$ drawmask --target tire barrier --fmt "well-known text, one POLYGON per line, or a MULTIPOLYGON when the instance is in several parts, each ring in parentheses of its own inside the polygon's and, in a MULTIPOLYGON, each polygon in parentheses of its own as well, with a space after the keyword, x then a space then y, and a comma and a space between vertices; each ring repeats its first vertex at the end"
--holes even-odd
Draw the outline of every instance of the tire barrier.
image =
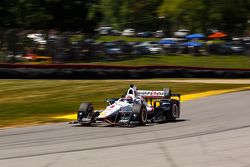
POLYGON ((184 67, 178 66, 141 66, 137 67, 121 66, 123 67, 115 66, 87 65, 34 65, 4 64, 0 64, 0 78, 3 79, 133 79, 156 78, 250 78, 250 69, 234 69, 212 68, 184 67))

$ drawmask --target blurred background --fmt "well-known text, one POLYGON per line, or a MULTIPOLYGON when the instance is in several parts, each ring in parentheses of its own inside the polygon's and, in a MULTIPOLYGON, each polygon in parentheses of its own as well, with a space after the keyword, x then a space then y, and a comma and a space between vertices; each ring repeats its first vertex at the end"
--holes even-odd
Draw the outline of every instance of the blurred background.
POLYGON ((176 59, 185 61, 180 65, 188 65, 195 66, 198 62, 194 61, 201 58, 196 56, 207 56, 203 63, 206 63, 206 59, 212 62, 223 61, 220 55, 229 55, 232 62, 246 62, 232 67, 249 67, 250 43, 250 0, 244 0, 202 0, 90 0, 2 0, 0 6, 0 62, 9 63, 30 63, 34 64, 67 63, 96 63, 119 62, 118 64, 133 65, 138 64, 133 60, 138 60, 140 65, 146 65, 151 64, 154 59, 156 64, 173 65, 179 65, 176 59), (151 58, 147 62, 145 58, 151 58), (179 56, 178 58, 172 56, 174 55, 179 56))

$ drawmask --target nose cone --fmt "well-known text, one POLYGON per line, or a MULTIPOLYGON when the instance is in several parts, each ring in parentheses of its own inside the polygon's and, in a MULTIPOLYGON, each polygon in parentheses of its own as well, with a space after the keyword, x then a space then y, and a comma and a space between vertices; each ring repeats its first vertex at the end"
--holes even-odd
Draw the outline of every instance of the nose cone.
POLYGON ((108 107, 103 111, 102 111, 98 117, 99 118, 106 118, 112 115, 117 113, 118 112, 119 112, 121 106, 120 105, 116 105, 114 104, 110 106, 106 106, 108 107))

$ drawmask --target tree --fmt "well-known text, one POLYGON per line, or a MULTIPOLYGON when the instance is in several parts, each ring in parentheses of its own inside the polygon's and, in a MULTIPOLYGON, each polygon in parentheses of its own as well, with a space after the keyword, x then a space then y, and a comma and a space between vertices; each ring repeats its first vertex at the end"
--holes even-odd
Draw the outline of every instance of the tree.
POLYGON ((13 26, 17 27, 18 25, 17 17, 16 16, 18 15, 15 15, 19 12, 17 7, 16 6, 16 5, 18 1, 16 0, 3 0, 1 1, 0 10, 0 27, 9 27, 13 26))
POLYGON ((243 33, 247 26, 247 22, 249 18, 249 4, 250 4, 249 0, 229 0, 226 2, 223 0, 195 0, 191 1, 187 0, 164 0, 159 8, 158 13, 160 15, 166 15, 169 20, 171 20, 172 24, 177 28, 186 27, 194 31, 207 32, 207 30, 211 28, 215 28, 234 34, 239 34, 243 33))
POLYGON ((2 0, 0 7, 0 27, 13 28, 35 29, 39 29, 58 28, 64 30, 78 30, 80 29, 88 32, 93 31, 97 23, 101 19, 101 15, 98 6, 99 0, 37 0, 2 0))
POLYGON ((102 0, 102 1, 101 5, 104 17, 103 23, 106 24, 111 25, 116 28, 121 30, 125 28, 134 28, 137 30, 155 30, 159 28, 160 22, 160 21, 157 15, 157 9, 161 3, 161 0, 125 0, 127 1, 121 0, 102 0))
MULTIPOLYGON (((242 0, 229 0, 225 3, 223 0, 219 0, 215 1, 214 2, 213 11, 211 11, 210 12, 210 18, 213 13, 214 10, 215 12, 219 17, 218 18, 214 17, 213 18, 217 24, 218 28, 235 35, 239 35, 243 33, 247 26, 247 23, 250 18, 249 16, 250 11, 249 9, 250 1, 242 0)), ((211 20, 211 25, 212 23, 212 21, 211 20)))

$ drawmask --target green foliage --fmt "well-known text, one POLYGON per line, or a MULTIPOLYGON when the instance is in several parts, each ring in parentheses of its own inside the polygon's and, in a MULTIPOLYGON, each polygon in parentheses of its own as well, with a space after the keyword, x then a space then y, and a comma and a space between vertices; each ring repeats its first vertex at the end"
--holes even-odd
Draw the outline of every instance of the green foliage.
POLYGON ((160 22, 160 21, 157 15, 157 9, 160 4, 161 0, 125 0, 127 1, 119 0, 102 0, 101 6, 103 11, 104 17, 103 23, 106 24, 111 25, 116 28, 121 30, 125 28, 134 28, 137 30, 145 30, 145 27, 147 27, 147 30, 155 30, 159 28, 160 22))
POLYGON ((242 33, 246 30, 247 26, 247 22, 250 18, 249 11, 250 0, 230 0, 226 1, 222 0, 195 0, 191 1, 187 0, 164 0, 158 11, 159 15, 166 15, 167 19, 171 20, 172 24, 178 28, 183 27, 189 28, 194 31, 206 32, 210 28, 215 28, 220 29, 227 32, 236 34, 237 35, 242 33))
POLYGON ((98 0, 94 0, 89 2, 86 0, 45 0, 41 1, 35 0, 2 0, 0 8, 0 27, 13 28, 39 29, 58 28, 64 30, 71 30, 82 29, 86 31, 92 31, 101 18, 100 10, 99 12, 98 7, 98 0))
POLYGON ((250 0, 191 0, 193 1, 187 0, 1 0, 0 7, 0 27, 9 28, 38 29, 42 29, 57 28, 63 30, 83 30, 86 32, 90 32, 94 30, 97 24, 101 23, 111 25, 115 28, 122 30, 125 28, 134 28, 139 31, 154 30, 162 29, 164 26, 166 30, 171 30, 170 26, 171 24, 173 30, 184 27, 192 30, 196 32, 207 32, 208 29, 217 28, 235 35, 239 35, 250 28, 249 26, 248 20, 250 20, 250 0), (160 20, 159 16, 165 18, 160 20))

